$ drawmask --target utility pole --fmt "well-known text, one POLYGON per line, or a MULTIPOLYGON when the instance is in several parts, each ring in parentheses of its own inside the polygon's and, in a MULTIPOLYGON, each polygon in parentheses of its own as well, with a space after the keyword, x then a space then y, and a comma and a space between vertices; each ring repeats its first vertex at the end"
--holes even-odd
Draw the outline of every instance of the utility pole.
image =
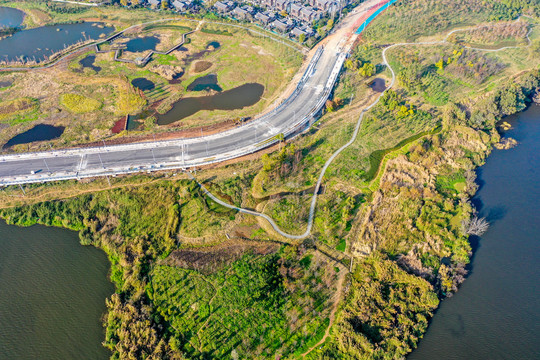
POLYGON ((152 155, 154 163, 155 164, 157 164, 153 149, 152 147, 151 150, 152 155))
POLYGON ((181 152, 182 150, 182 154, 181 156, 183 157, 181 157, 183 165, 185 165, 184 149, 184 145, 185 145, 182 141, 181 152))
POLYGON ((102 168, 105 169, 102 159, 99 152, 97 153, 101 164, 102 168))
POLYGON ((24 195, 26 195, 25 191, 21 184, 19 184, 20 187, 24 195))

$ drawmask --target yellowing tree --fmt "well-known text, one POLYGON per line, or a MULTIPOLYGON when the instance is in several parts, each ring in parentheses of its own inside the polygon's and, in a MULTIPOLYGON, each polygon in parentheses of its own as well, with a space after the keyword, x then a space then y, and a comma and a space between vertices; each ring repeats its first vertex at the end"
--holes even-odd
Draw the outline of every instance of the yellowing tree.
POLYGON ((375 73, 375 67, 373 64, 369 63, 364 63, 362 67, 358 70, 359 75, 363 76, 364 77, 370 77, 374 75, 375 73))

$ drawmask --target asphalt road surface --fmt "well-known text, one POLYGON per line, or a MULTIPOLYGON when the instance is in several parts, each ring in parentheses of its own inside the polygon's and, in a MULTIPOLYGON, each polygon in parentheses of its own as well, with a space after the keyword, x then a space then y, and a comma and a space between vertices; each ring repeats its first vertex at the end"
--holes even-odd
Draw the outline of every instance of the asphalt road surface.
MULTIPOLYGON (((194 138, 77 149, 0 156, 0 185, 10 185, 129 173, 170 169, 185 169, 235 158, 257 151, 278 141, 283 136, 291 136, 304 129, 312 123, 315 116, 324 105, 334 85, 352 43, 350 36, 340 40, 341 34, 332 38, 317 50, 293 94, 274 110, 242 126, 221 133, 194 138)), ((360 15, 357 10, 356 16, 360 15)))

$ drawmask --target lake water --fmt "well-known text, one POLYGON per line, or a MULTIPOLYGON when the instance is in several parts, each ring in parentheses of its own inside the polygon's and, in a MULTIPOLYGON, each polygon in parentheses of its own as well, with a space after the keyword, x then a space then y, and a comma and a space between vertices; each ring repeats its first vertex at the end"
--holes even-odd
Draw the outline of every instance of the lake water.
POLYGON ((235 88, 212 95, 197 97, 189 97, 183 98, 174 104, 172 109, 168 112, 164 114, 157 114, 157 121, 158 125, 165 125, 170 124, 192 115, 202 110, 232 110, 254 105, 259 101, 264 91, 264 86, 257 83, 248 83, 235 88))
POLYGON ((0 27, 17 27, 21 25, 24 19, 24 12, 17 9, 10 8, 4 7, 0 7, 0 27))
POLYGON ((112 32, 115 29, 107 26, 103 27, 98 27, 99 23, 89 22, 84 23, 68 24, 46 26, 17 32, 13 36, 0 40, 0 61, 15 61, 22 58, 29 60, 43 61, 46 56, 50 56, 68 46, 87 39, 96 40, 112 32))
POLYGON ((107 280, 109 265, 105 253, 93 247, 80 245, 77 233, 63 229, 38 226, 24 228, 8 225, 1 219, 0 229, 0 359, 76 360, 83 359, 109 359, 110 353, 100 345, 104 338, 104 330, 101 324, 101 318, 106 310, 105 301, 114 291, 113 285, 107 280))
POLYGON ((494 360, 499 359, 540 359, 540 203, 540 106, 533 106, 524 113, 505 119, 515 127, 505 133, 520 143, 512 150, 495 150, 479 171, 480 189, 474 200, 482 216, 486 216, 492 225, 480 240, 474 241, 475 252, 470 275, 456 295, 443 301, 418 349, 409 356, 408 360, 443 359, 447 360, 478 359, 494 360))

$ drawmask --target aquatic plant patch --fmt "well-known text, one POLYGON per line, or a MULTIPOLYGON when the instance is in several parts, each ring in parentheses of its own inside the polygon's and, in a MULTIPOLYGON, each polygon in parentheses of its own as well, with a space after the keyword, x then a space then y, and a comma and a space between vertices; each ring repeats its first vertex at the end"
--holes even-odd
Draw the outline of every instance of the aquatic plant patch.
POLYGON ((68 93, 60 96, 60 104, 69 111, 76 114, 81 114, 91 112, 100 109, 102 104, 101 102, 92 98, 86 97, 82 95, 73 93, 68 93))

